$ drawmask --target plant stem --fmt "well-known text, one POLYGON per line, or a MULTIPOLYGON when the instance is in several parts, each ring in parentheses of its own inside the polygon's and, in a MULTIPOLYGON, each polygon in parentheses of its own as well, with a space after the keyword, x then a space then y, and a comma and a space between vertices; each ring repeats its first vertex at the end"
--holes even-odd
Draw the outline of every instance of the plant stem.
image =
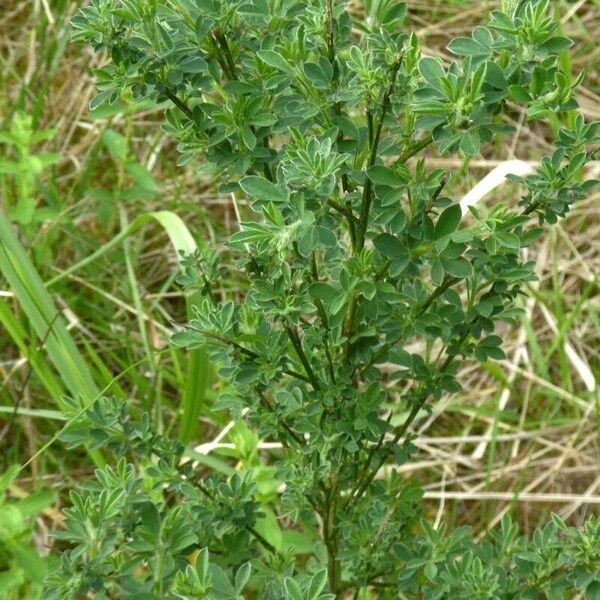
MULTIPOLYGON (((387 453, 383 455, 379 458, 375 467, 369 473, 368 471, 372 458, 381 447, 383 435, 379 442, 372 450, 366 463, 365 473, 362 479, 355 487, 356 492, 351 493, 348 500, 347 507, 359 499, 366 490, 387 458, 387 453)), ((398 430, 390 443, 390 448, 395 447, 398 443, 406 434, 409 428, 429 398, 430 394, 424 391, 419 398, 415 401, 411 410, 407 418, 398 430)), ((443 374, 455 358, 456 354, 449 354, 439 368, 439 373, 443 374)), ((461 335, 458 341, 459 347, 469 335, 468 331, 461 335)))
MULTIPOLYGON (((324 330, 324 343, 325 351, 328 367, 329 376, 332 383, 336 383, 335 371, 333 365, 333 361, 330 348, 329 339, 330 329, 327 315, 321 299, 316 298, 315 302, 321 323, 324 330)), ((316 255, 314 250, 311 256, 311 277, 313 282, 318 282, 319 280, 316 255)))
POLYGON ((223 33, 219 31, 216 35, 219 44, 223 50, 223 51, 229 70, 232 79, 238 79, 237 70, 233 56, 226 37, 223 33))
MULTIPOLYGON (((332 93, 336 93, 338 88, 339 78, 339 66, 336 58, 335 43, 335 27, 333 11, 333 0, 326 0, 325 6, 327 23, 327 30, 326 41, 328 52, 328 57, 333 69, 332 86, 332 93)), ((347 206, 348 218, 348 225, 353 247, 355 242, 355 237, 354 218, 352 214, 351 206, 347 206)), ((333 103, 333 113, 334 117, 340 117, 342 113, 342 107, 340 101, 333 103)), ((341 177, 342 188, 345 193, 349 191, 349 183, 347 174, 343 173, 341 177)), ((337 138, 338 149, 343 140, 344 134, 340 128, 337 138)))
MULTIPOLYGON (((372 112, 367 111, 367 120, 369 132, 370 152, 366 170, 375 164, 378 147, 385 119, 391 103, 391 97, 396 83, 397 75, 403 60, 403 54, 401 54, 393 65, 390 75, 390 81, 383 98, 380 116, 375 130, 373 130, 372 112)), ((365 181, 358 227, 355 234, 356 239, 353 245, 354 255, 364 249, 366 231, 368 226, 369 215, 372 202, 373 186, 365 170, 365 181)), ((355 326, 355 319, 359 297, 357 293, 351 300, 346 319, 344 330, 347 338, 344 348, 344 363, 348 362, 351 344, 350 339, 355 326)))
POLYGON ((336 210, 336 211, 345 216, 348 220, 349 227, 352 227, 351 231, 354 231, 354 224, 358 222, 357 218, 352 214, 351 210, 346 206, 344 206, 335 201, 330 199, 329 202, 330 206, 336 210))
POLYGON ((193 114, 191 109, 180 99, 178 97, 171 89, 165 90, 165 95, 191 120, 193 120, 193 114))
MULTIPOLYGON (((257 353, 242 346, 236 342, 228 338, 210 332, 200 331, 201 334, 217 341, 224 345, 228 345, 233 347, 241 353, 250 358, 255 359, 261 357, 257 353)), ((310 378, 293 370, 287 369, 283 369, 284 373, 293 377, 307 382, 311 382, 310 378)))
POLYGON ((285 330, 296 352, 314 389, 319 391, 320 387, 319 384, 311 365, 304 351, 301 340, 296 330, 289 326, 284 326, 285 330))
MULTIPOLYGON (((377 158, 378 147, 382 131, 386 116, 391 104, 391 96, 394 90, 398 73, 403 59, 403 54, 400 54, 393 66, 390 73, 390 81, 382 100, 381 113, 376 127, 372 133, 372 138, 369 158, 367 165, 367 169, 374 165, 377 158)), ((366 230, 367 230, 370 210, 372 202, 372 194, 373 190, 372 183, 365 173, 365 181, 357 234, 357 251, 361 251, 364 246, 366 230)), ((371 114, 369 110, 368 115, 368 122, 371 123, 371 114)))
POLYGON ((339 562, 337 558, 338 544, 338 534, 335 524, 335 518, 337 511, 338 489, 337 477, 333 474, 326 499, 324 514, 322 515, 323 521, 323 536, 328 555, 328 575, 330 588, 336 599, 342 599, 342 594, 341 575, 339 562))
MULTIPOLYGON (((418 318, 423 315, 435 300, 448 289, 460 281, 461 280, 452 276, 447 276, 443 281, 441 285, 435 289, 417 312, 414 318, 418 318)), ((387 342, 376 352, 365 366, 363 370, 370 367, 385 355, 385 353, 398 343, 403 338, 400 336, 391 342, 387 342)))
POLYGON ((396 160, 393 164, 403 164, 413 156, 428 146, 433 142, 433 136, 429 133, 426 137, 410 145, 396 160))
MULTIPOLYGON (((249 525, 247 525, 243 528, 250 533, 267 551, 276 556, 281 560, 283 560, 283 557, 273 545, 267 540, 253 527, 249 525)), ((214 502, 219 502, 215 495, 210 492, 201 482, 196 481, 196 484, 201 493, 214 502)))
POLYGON ((374 279, 374 281, 379 281, 386 273, 390 266, 391 266, 392 262, 390 259, 386 259, 382 265, 379 269, 375 274, 374 279))
POLYGON ((336 78, 337 72, 337 62, 335 59, 334 25, 333 10, 333 0, 326 0, 325 6, 327 25, 327 40, 328 56, 334 70, 334 78, 336 78))
POLYGON ((349 359, 351 342, 350 341, 354 327, 355 318, 358 301, 358 294, 354 294, 351 300, 344 324, 343 333, 346 338, 344 345, 344 363, 348 364, 349 359))
POLYGON ((163 594, 164 574, 164 549, 163 545, 161 541, 159 541, 157 551, 157 556, 156 565, 154 573, 154 591, 160 598, 163 594))
MULTIPOLYGON (((226 37, 221 31, 217 31, 212 34, 213 44, 218 54, 217 59, 226 77, 231 81, 235 81, 239 80, 238 72, 232 52, 226 37), (219 47, 221 51, 219 54, 219 47)), ((265 162, 263 166, 263 172, 266 178, 270 181, 274 181, 272 170, 268 162, 265 162)), ((269 150, 269 141, 268 136, 262 139, 262 146, 269 150)), ((256 128, 253 126, 249 127, 256 137, 256 128)))
MULTIPOLYGON (((300 446, 304 446, 304 441, 302 437, 292 429, 290 425, 283 419, 279 417, 276 413, 274 408, 264 394, 259 390, 257 390, 257 393, 263 406, 264 407, 275 416, 280 424, 288 433, 300 446)), ((283 439, 281 444, 286 445, 283 439)))

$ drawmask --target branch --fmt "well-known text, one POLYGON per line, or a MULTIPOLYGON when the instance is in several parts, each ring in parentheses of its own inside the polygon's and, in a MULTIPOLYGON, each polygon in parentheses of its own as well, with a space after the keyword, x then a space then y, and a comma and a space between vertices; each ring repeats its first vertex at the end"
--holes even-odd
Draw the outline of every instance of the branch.
MULTIPOLYGON (((330 329, 327 315, 322 302, 320 299, 316 298, 315 303, 319 317, 320 317, 321 323, 325 331, 324 340, 325 352, 327 360, 329 376, 332 383, 335 385, 336 383, 335 371, 333 366, 333 362, 329 342, 329 337, 330 329)), ((313 282, 319 282, 317 262, 315 251, 313 251, 311 257, 311 277, 313 282)))
POLYGON ((277 415, 275 409, 263 393, 259 390, 257 390, 257 393, 264 408, 265 408, 275 416, 280 424, 297 443, 301 446, 305 446, 304 440, 299 434, 295 432, 292 428, 284 419, 277 415))
POLYGON ((355 223, 358 223, 358 219, 353 215, 351 210, 347 207, 340 204, 334 200, 329 199, 328 202, 332 208, 333 208, 338 212, 343 215, 348 219, 350 225, 354 226, 355 223))
MULTIPOLYGON (((383 434, 378 443, 371 451, 364 469, 365 473, 361 479, 350 494, 346 507, 348 508, 363 495, 366 490, 389 455, 389 453, 386 453, 380 457, 375 468, 369 473, 367 471, 373 458, 382 445, 385 434, 383 434)), ((408 416, 404 422, 400 427, 389 444, 390 448, 395 447, 398 443, 406 434, 408 430, 429 398, 430 393, 424 392, 415 402, 408 416)), ((451 364, 456 355, 455 353, 447 356, 439 369, 439 375, 443 374, 451 364)), ((468 331, 461 335, 458 341, 459 347, 468 336, 468 331)))
POLYGON ((394 163, 394 165, 404 163, 416 154, 428 146, 433 142, 433 138, 430 132, 426 137, 421 140, 410 145, 398 158, 394 163))
POLYGON ((289 326, 285 326, 284 328, 308 376, 310 383, 315 390, 319 390, 320 388, 319 384, 311 365, 305 353, 299 336, 296 330, 289 326))
MULTIPOLYGON (((215 340, 226 346, 231 346, 246 356, 254 360, 260 358, 259 354, 242 346, 233 340, 216 334, 197 330, 192 328, 192 330, 197 332, 204 336, 215 340)), ((311 382, 311 380, 306 376, 293 370, 287 369, 283 369, 283 373, 306 382, 311 382)))
MULTIPOLYGON (((253 527, 249 525, 244 526, 244 528, 247 531, 269 552, 275 556, 277 556, 280 560, 284 560, 284 558, 273 545, 269 542, 253 527)), ((219 502, 219 499, 213 494, 200 482, 196 482, 199 490, 209 499, 215 502, 219 502)))
POLYGON ((171 89, 165 89, 165 95, 191 120, 193 120, 193 113, 191 109, 181 100, 177 96, 171 89))
MULTIPOLYGON (((382 100, 381 114, 374 132, 367 168, 373 166, 377 157, 378 147, 385 119, 391 103, 391 96, 395 87, 398 72, 402 63, 404 55, 400 55, 392 67, 390 74, 390 81, 382 100)), ((372 183, 365 173, 365 183, 363 191, 363 196, 359 220, 359 225, 357 233, 357 250, 360 251, 364 246, 366 232, 372 200, 372 183)))

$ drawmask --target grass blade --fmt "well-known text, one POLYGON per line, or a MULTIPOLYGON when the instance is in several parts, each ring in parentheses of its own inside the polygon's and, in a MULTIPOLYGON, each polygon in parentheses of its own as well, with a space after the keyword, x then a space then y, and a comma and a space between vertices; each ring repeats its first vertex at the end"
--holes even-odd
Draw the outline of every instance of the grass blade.
MULTIPOLYGON (((181 258, 181 253, 190 254, 197 250, 197 245, 188 228, 180 217, 171 211, 157 211, 138 216, 117 235, 93 253, 70 267, 47 282, 45 286, 50 287, 101 257, 120 245, 129 237, 153 220, 157 222, 166 232, 179 258, 181 258)), ((188 361, 183 396, 179 435, 181 441, 188 444, 193 438, 194 434, 202 408, 206 400, 206 390, 208 385, 210 368, 207 356, 203 350, 198 349, 188 352, 188 361)), ((195 300, 191 296, 187 301, 188 316, 195 300)))
MULTIPOLYGON (((98 389, 88 368, 66 326, 64 319, 56 307, 43 282, 12 229, 11 225, 4 215, 0 212, 0 271, 4 276, 25 313, 38 339, 45 347, 48 358, 53 364, 69 394, 75 398, 81 398, 85 404, 91 403, 98 394, 98 389)), ((56 398, 58 387, 47 371, 40 366, 39 361, 34 361, 31 367, 37 369, 41 379, 55 398, 61 410, 67 408, 61 398, 56 398)), ((105 464, 99 451, 90 451, 90 455, 97 465, 105 464)), ((0 310, 0 315, 6 315, 6 310, 0 310)), ((8 323, 10 319, 4 318, 4 322, 8 323)), ((12 331, 18 331, 13 325, 12 331)), ((32 350, 29 355, 34 355, 32 350)))
POLYGON ((0 213, 0 271, 4 276, 28 318, 39 340, 44 340, 49 360, 53 363, 69 393, 80 398, 89 403, 97 394, 98 390, 90 372, 66 326, 65 322, 55 305, 44 284, 23 247, 20 243, 5 216, 0 213))

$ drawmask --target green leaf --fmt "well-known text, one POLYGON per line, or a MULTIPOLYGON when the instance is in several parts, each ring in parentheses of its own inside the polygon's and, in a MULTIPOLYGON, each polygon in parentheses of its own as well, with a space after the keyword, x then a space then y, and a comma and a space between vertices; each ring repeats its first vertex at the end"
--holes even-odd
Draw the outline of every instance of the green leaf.
POLYGON ((441 261, 444 268, 449 274, 455 277, 462 278, 468 277, 472 275, 472 267, 470 263, 464 258, 460 257, 456 259, 448 259, 442 256, 441 261))
POLYGON ((366 70, 367 66, 364 55, 360 48, 356 46, 352 46, 350 49, 350 56, 352 63, 352 65, 357 72, 361 72, 366 70))
POLYGON ((387 233, 383 233, 374 238, 373 243, 376 249, 385 256, 392 259, 405 257, 407 254, 407 250, 397 237, 387 233))
POLYGON ((113 159, 124 164, 127 158, 127 142, 125 137, 119 133, 111 129, 105 129, 101 135, 102 142, 109 152, 113 159))
POLYGON ((507 80, 501 67, 496 63, 492 61, 488 61, 486 70, 485 81, 487 83, 498 90, 505 90, 508 86, 507 80))
POLYGON ((241 223, 242 230, 233 234, 230 238, 230 243, 232 246, 241 245, 249 243, 257 243, 271 240, 273 236, 273 232, 259 223, 248 222, 241 223))
MULTIPOLYGON (((50 490, 40 490, 18 501, 16 504, 21 514, 26 517, 33 517, 37 516, 45 509, 52 505, 56 499, 55 493, 50 490)), ((0 484, 0 490, 2 487, 1 482, 0 484)))
POLYGON ((321 592, 324 588, 327 581, 327 569, 322 569, 313 576, 308 587, 307 600, 316 600, 320 597, 321 592))
POLYGON ((282 71, 289 73, 293 71, 293 67, 282 55, 277 52, 273 50, 261 50, 256 53, 260 59, 268 65, 282 71))
POLYGON ((431 278, 434 285, 438 286, 442 283, 444 275, 444 269, 440 260, 437 259, 433 261, 431 268, 431 278))
POLYGON ((286 577, 284 581, 284 587, 286 594, 287 600, 305 600, 301 589, 294 579, 286 577))
POLYGON ((482 44, 471 38, 463 37, 459 37, 452 40, 447 47, 451 52, 458 55, 471 56, 486 56, 490 54, 490 49, 481 45, 482 44))
POLYGON ((312 62, 308 62, 304 64, 304 71, 306 75, 311 81, 315 86, 323 89, 327 87, 331 84, 331 78, 330 73, 325 71, 320 65, 312 62))
POLYGON ((539 227, 535 227, 524 233, 520 239, 520 247, 526 247, 528 246, 543 234, 544 230, 539 227))
POLYGON ((500 231, 496 231, 494 234, 501 244, 509 248, 518 250, 521 246, 519 237, 516 235, 511 233, 500 231))
POLYGON ((401 186, 405 183, 404 179, 395 173, 390 168, 380 165, 373 165, 367 171, 367 175, 372 182, 376 184, 397 187, 401 186))
POLYGON ((93 112, 107 103, 112 104, 114 99, 115 93, 113 90, 108 90, 100 93, 95 96, 90 102, 89 107, 90 112, 93 112))
POLYGON ((494 41, 492 34, 486 27, 482 26, 478 26, 474 28, 472 34, 472 38, 477 42, 483 47, 489 50, 491 47, 494 41))
POLYGON ((249 126, 244 126, 242 129, 242 140, 244 144, 249 150, 253 150, 256 146, 257 140, 255 135, 252 130, 249 126))
POLYGON ((240 185, 244 192, 250 197, 267 203, 271 202, 276 203, 281 203, 287 201, 287 192, 263 177, 255 176, 247 176, 240 181, 240 185))
MULTIPOLYGON (((82 355, 67 326, 61 310, 57 309, 53 299, 46 288, 49 283, 44 283, 10 224, 0 210, 0 271, 8 284, 22 310, 28 318, 32 333, 32 339, 36 339, 41 343, 49 361, 54 364, 64 386, 73 398, 80 398, 88 406, 100 397, 100 392, 90 371, 86 360, 82 355)), ((7 329, 15 329, 14 324, 4 318, 5 301, 0 298, 0 320, 7 329)), ((90 450, 90 454, 99 467, 105 462, 99 452, 90 450)), ((64 399, 57 399, 60 408, 67 409, 64 399)), ((44 367, 41 375, 48 375, 44 367)), ((39 366, 37 360, 33 367, 39 366)))
POLYGON ((235 578, 235 587, 238 594, 241 594, 249 579, 251 571, 251 566, 250 562, 246 562, 237 570, 235 578))
POLYGON ((348 301, 348 294, 339 294, 331 303, 329 308, 330 314, 335 315, 337 314, 344 308, 348 301))
POLYGON ((425 80, 432 86, 437 89, 441 89, 440 80, 445 77, 445 72, 439 60, 431 57, 423 57, 419 63, 419 71, 425 80))
POLYGON ((436 576, 437 576, 438 571, 437 566, 432 562, 428 562, 424 568, 424 572, 430 581, 434 581, 436 576))
POLYGON ((145 529, 151 534, 154 539, 158 542, 160 535, 160 531, 161 519, 157 508, 155 504, 151 502, 145 502, 141 508, 141 522, 145 529))
POLYGON ((36 207, 36 203, 35 199, 31 197, 27 197, 19 200, 14 208, 10 209, 9 214, 12 221, 24 225, 29 225, 32 223, 36 207))
POLYGON ((434 231, 434 239, 438 240, 453 233, 458 227, 462 218, 462 212, 459 204, 454 204, 445 209, 437 220, 434 231))
POLYGON ((327 302, 333 301, 339 294, 338 290, 327 284, 322 282, 315 282, 310 285, 308 289, 309 293, 313 298, 327 302))
POLYGON ((186 330, 182 330, 175 333, 171 335, 170 340, 175 346, 187 348, 199 347, 204 343, 201 337, 198 333, 186 330))
POLYGON ((280 527, 276 516, 272 509, 267 504, 261 505, 262 518, 258 519, 255 526, 256 531, 260 534, 274 547, 278 550, 281 548, 282 540, 282 531, 280 527))
POLYGON ((495 30, 510 34, 513 34, 517 32, 517 28, 515 24, 511 18, 505 13, 497 10, 491 12, 491 22, 490 26, 495 30))
POLYGON ((235 590, 231 584, 225 571, 219 566, 213 563, 209 563, 209 569, 212 585, 211 591, 215 598, 230 600, 229 599, 235 598, 235 590))
POLYGON ((590 582, 585 590, 585 600, 600 600, 600 581, 595 580, 595 581, 590 582))
POLYGON ((191 56, 179 63, 179 67, 183 72, 188 73, 197 73, 206 71, 208 67, 207 62, 202 58, 198 56, 191 56))
POLYGON ((154 194, 158 192, 158 187, 151 173, 142 165, 133 161, 128 161, 125 166, 125 170, 130 177, 141 190, 146 191, 151 194, 154 194))
POLYGON ((558 36, 549 39, 538 47, 547 54, 555 54, 568 51, 573 45, 575 43, 570 39, 566 37, 558 36))
POLYGON ((462 136, 459 146, 462 152, 467 156, 477 156, 480 151, 480 139, 479 135, 475 132, 469 131, 462 136))
POLYGON ((7 174, 18 175, 21 171, 18 163, 6 160, 0 159, 0 174, 7 174))
POLYGON ((381 19, 381 24, 384 26, 388 26, 401 23, 405 19, 407 12, 407 6, 406 2, 393 2, 391 7, 387 9, 381 19))
POLYGON ((521 85, 511 85, 508 89, 510 98, 516 102, 523 103, 527 103, 533 101, 529 93, 526 88, 521 85))

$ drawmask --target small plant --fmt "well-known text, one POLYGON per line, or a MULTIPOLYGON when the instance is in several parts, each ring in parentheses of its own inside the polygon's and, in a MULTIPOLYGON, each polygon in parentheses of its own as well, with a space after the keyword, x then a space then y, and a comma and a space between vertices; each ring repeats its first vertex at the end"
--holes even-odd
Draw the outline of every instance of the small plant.
POLYGON ((210 478, 181 459, 184 448, 153 432, 149 419, 131 420, 124 402, 106 398, 90 408, 77 406, 62 438, 72 446, 83 443, 127 456, 73 494, 63 537, 73 545, 49 583, 48 598, 253 598, 307 600, 330 598, 479 598, 500 599, 600 597, 600 524, 595 518, 576 531, 555 518, 527 542, 508 519, 477 544, 465 529, 434 528, 419 511, 420 487, 394 473, 394 467, 412 459, 412 427, 444 394, 460 391, 457 373, 465 362, 503 359, 499 323, 514 323, 521 286, 535 278, 533 264, 520 253, 597 183, 581 179, 600 127, 575 114, 574 82, 561 70, 556 54, 569 49, 571 41, 558 35, 548 0, 503 1, 484 26, 448 44, 456 60, 446 68, 438 59, 422 55, 416 35, 405 32, 406 4, 392 0, 366 1, 353 12, 339 0, 95 0, 74 19, 75 38, 108 52, 112 60, 96 73, 100 92, 92 106, 115 102, 122 94, 168 104, 165 128, 178 143, 182 164, 202 157, 205 170, 220 178, 223 192, 250 199, 250 209, 223 253, 212 247, 187 259, 184 278, 201 297, 188 327, 172 336, 176 345, 208 350, 228 388, 214 406, 245 417, 261 438, 277 440, 283 447, 268 475, 250 467, 237 474, 224 464, 210 478), (451 173, 429 169, 418 154, 430 146, 442 153, 475 156, 508 128, 502 119, 519 105, 529 120, 566 117, 552 153, 532 176, 512 178, 524 189, 517 206, 503 205, 467 214, 444 192, 451 173), (219 284, 229 271, 246 280, 248 291, 241 300, 219 284))
POLYGON ((39 175, 60 160, 60 154, 47 152, 41 153, 33 153, 35 146, 54 137, 56 131, 50 130, 35 131, 32 117, 19 111, 15 116, 8 131, 0 131, 0 157, 4 156, 7 158, 0 158, 0 188, 5 198, 16 198, 15 206, 8 206, 9 217, 27 229, 33 224, 57 215, 58 211, 56 206, 36 207, 36 200, 39 175))
POLYGON ((45 577, 56 565, 55 559, 40 556, 39 549, 33 544, 35 519, 54 502, 54 495, 48 490, 43 490, 17 500, 9 499, 9 491, 20 469, 15 466, 0 474, 0 509, 2 516, 0 523, 0 589, 3 600, 37 600, 42 597, 45 577))

